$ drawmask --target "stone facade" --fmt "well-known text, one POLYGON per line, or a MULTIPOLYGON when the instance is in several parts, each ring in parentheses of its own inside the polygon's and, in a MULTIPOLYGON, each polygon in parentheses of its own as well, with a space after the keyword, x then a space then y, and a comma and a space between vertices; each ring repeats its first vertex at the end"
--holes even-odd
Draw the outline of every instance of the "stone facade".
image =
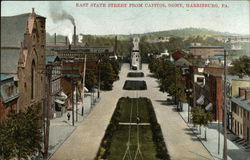
POLYGON ((45 89, 45 76, 44 72, 45 66, 45 37, 46 33, 45 26, 45 18, 36 14, 32 8, 32 13, 30 13, 9 17, 1 17, 1 28, 1 42, 3 42, 1 45, 1 49, 3 56, 1 56, 1 68, 6 68, 2 70, 1 69, 1 73, 10 74, 14 75, 16 82, 17 80, 19 96, 18 100, 17 105, 18 110, 25 110, 29 106, 36 104, 42 105, 44 98, 45 92, 44 87, 45 89), (11 51, 11 56, 7 53, 11 51), (8 69, 8 68, 9 65, 13 67, 8 69))

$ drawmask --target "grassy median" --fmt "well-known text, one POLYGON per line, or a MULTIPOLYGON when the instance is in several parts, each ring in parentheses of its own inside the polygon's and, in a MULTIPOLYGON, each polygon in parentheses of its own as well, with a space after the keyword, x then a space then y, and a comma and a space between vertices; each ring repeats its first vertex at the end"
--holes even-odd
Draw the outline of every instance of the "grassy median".
POLYGON ((144 73, 142 72, 129 72, 127 75, 127 77, 144 77, 144 73))
MULTIPOLYGON (((129 125, 119 125, 119 122, 130 122, 130 118, 131 108, 132 106, 132 123, 136 123, 137 108, 138 106, 138 112, 141 119, 141 123, 150 123, 150 125, 140 126, 138 131, 136 125, 131 125, 130 138, 130 151, 132 159, 134 159, 137 147, 138 140, 137 137, 137 130, 139 134, 140 149, 142 154, 143 159, 155 160, 156 159, 164 159, 169 160, 170 158, 168 154, 167 150, 162 134, 161 129, 156 119, 152 104, 150 100, 146 98, 123 98, 125 97, 119 99, 117 106, 114 112, 109 125, 107 128, 98 153, 96 159, 107 159, 114 160, 123 159, 123 157, 127 148, 127 144, 129 135, 129 125)), ((127 156, 126 160, 130 158, 127 156)))
POLYGON ((144 81, 129 80, 126 80, 124 85, 123 88, 125 90, 146 90, 147 88, 146 82, 144 81))

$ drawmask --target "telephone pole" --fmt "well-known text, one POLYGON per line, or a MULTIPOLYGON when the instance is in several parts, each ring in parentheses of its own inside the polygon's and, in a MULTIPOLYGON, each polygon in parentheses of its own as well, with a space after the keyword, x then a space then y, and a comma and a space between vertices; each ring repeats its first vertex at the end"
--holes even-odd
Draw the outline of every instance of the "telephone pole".
POLYGON ((48 155, 49 139, 50 120, 51 103, 51 90, 52 74, 52 65, 50 64, 48 64, 45 71, 47 76, 47 92, 48 90, 46 98, 47 99, 46 103, 47 101, 47 107, 46 105, 44 109, 45 113, 45 130, 44 134, 45 132, 44 145, 44 155, 47 159, 48 155))
POLYGON ((78 122, 78 86, 76 81, 75 89, 76 95, 75 100, 76 98, 76 104, 75 102, 76 108, 76 122, 78 122))
POLYGON ((227 77, 226 76, 227 72, 226 74, 227 69, 226 58, 227 58, 226 55, 226 51, 224 48, 224 116, 223 118, 224 124, 223 128, 224 132, 224 145, 223 156, 223 160, 227 160, 227 108, 226 104, 227 106, 226 99, 227 94, 226 87, 226 81, 227 77))
POLYGON ((84 65, 83 78, 83 83, 82 81, 83 85, 82 91, 83 89, 82 94, 82 116, 84 116, 84 107, 83 105, 84 103, 83 104, 84 100, 85 86, 85 82, 86 68, 86 55, 85 53, 84 65))
POLYGON ((72 98, 71 96, 72 100, 72 124, 74 127, 74 90, 75 82, 73 78, 74 77, 71 77, 72 79, 71 78, 72 82, 72 98))

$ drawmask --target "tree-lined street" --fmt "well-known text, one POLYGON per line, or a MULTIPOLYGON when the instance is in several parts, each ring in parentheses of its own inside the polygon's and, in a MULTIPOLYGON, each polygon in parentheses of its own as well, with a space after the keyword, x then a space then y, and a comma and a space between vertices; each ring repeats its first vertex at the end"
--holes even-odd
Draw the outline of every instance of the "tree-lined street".
POLYGON ((79 125, 73 133, 61 146, 53 155, 51 158, 55 160, 60 159, 79 159, 90 160, 94 159, 98 150, 103 136, 104 136, 105 130, 109 122, 119 98, 122 97, 132 97, 136 95, 131 91, 122 90, 125 80, 136 80, 134 79, 142 80, 142 79, 146 81, 148 90, 142 91, 138 91, 138 95, 142 97, 146 97, 152 100, 153 106, 155 110, 158 121, 160 123, 164 137, 165 142, 170 155, 171 159, 177 160, 182 159, 212 159, 209 153, 199 141, 193 136, 191 131, 189 131, 188 127, 177 112, 173 108, 175 106, 165 104, 166 100, 166 94, 160 92, 158 86, 156 79, 151 77, 147 65, 143 65, 142 72, 144 72, 145 76, 144 78, 128 78, 126 73, 130 72, 128 64, 123 64, 120 74, 120 79, 114 83, 114 87, 112 91, 101 92, 101 100, 86 119, 79 125))

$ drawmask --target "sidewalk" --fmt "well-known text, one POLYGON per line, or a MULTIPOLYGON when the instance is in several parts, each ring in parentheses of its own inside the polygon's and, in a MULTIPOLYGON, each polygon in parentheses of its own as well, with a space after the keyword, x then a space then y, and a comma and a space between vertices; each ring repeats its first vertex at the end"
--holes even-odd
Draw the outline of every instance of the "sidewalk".
POLYGON ((74 110, 75 122, 73 127, 72 124, 72 111, 66 111, 62 116, 51 120, 50 122, 50 126, 49 145, 49 155, 52 156, 53 154, 60 146, 72 133, 76 128, 88 115, 95 106, 99 101, 99 99, 94 101, 95 103, 91 105, 91 98, 92 97, 88 96, 84 98, 84 114, 82 117, 82 102, 78 102, 78 110, 77 114, 76 113, 76 107, 74 110), (70 113, 70 120, 68 120, 67 114, 70 113), (77 120, 76 122, 76 116, 77 115, 77 120))
MULTIPOLYGON (((198 138, 210 153, 213 157, 216 160, 222 160, 223 154, 224 137, 223 136, 223 129, 221 124, 219 124, 220 131, 219 133, 221 134, 218 134, 218 123, 214 122, 210 123, 206 129, 207 140, 206 142, 204 138, 205 136, 205 128, 201 126, 201 135, 199 132, 199 128, 194 128, 192 123, 187 123, 188 115, 188 109, 187 105, 183 105, 183 111, 178 113, 180 114, 180 115, 187 124, 192 131, 194 136, 195 134, 198 138), (220 139, 219 152, 218 154, 218 138, 220 139)), ((227 141, 228 155, 228 160, 250 160, 250 151, 246 151, 239 146, 234 143, 230 140, 228 139, 227 141)), ((232 139, 237 138, 233 134, 228 132, 228 138, 232 139)))

